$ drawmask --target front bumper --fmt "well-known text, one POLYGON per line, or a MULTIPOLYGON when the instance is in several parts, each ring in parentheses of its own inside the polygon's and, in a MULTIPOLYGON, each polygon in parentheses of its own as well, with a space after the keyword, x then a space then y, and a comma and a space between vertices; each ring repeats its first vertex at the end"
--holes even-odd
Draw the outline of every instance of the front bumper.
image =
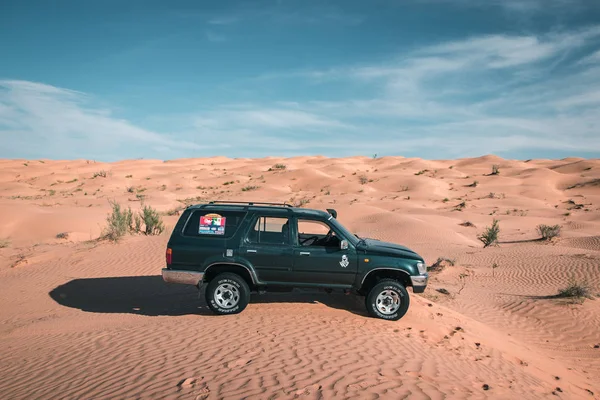
POLYGON ((173 283, 186 284, 197 286, 202 282, 204 273, 195 271, 175 270, 169 269, 162 269, 162 277, 165 282, 173 283))
POLYGON ((424 274, 416 276, 411 276, 412 285, 414 294, 415 293, 423 293, 427 285, 429 275, 427 274, 429 273, 424 273, 424 274))

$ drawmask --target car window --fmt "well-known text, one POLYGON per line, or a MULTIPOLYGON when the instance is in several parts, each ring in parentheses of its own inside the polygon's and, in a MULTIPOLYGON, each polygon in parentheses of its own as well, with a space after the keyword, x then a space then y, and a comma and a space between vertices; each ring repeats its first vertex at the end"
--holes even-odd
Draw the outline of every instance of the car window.
POLYGON ((233 236, 244 219, 246 214, 245 212, 235 211, 220 211, 196 210, 191 215, 183 232, 185 236, 199 236, 206 237, 208 236, 222 238, 229 238, 233 236))
POLYGON ((253 227, 248 234, 248 241, 253 243, 270 244, 290 244, 289 218, 285 218, 265 216, 261 216, 257 218, 253 227))
POLYGON ((298 219, 298 233, 297 244, 304 245, 330 247, 335 247, 339 245, 339 239, 336 234, 329 225, 322 221, 298 219), (326 235, 331 231, 330 237, 326 235))

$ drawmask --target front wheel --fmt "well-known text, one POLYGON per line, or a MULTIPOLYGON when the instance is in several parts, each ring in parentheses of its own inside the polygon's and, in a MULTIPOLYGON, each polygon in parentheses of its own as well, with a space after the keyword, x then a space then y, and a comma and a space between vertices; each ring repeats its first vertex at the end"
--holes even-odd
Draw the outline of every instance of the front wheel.
POLYGON ((210 281, 206 288, 205 294, 207 303, 209 307, 214 313, 222 315, 229 314, 236 314, 242 312, 248 304, 250 299, 250 289, 246 281, 238 275, 233 273, 222 273, 210 281))
POLYGON ((404 286, 396 280, 390 279, 384 279, 374 286, 369 292, 366 297, 366 307, 369 314, 374 317, 393 321, 401 319, 406 313, 409 307, 410 302, 408 292, 404 286))

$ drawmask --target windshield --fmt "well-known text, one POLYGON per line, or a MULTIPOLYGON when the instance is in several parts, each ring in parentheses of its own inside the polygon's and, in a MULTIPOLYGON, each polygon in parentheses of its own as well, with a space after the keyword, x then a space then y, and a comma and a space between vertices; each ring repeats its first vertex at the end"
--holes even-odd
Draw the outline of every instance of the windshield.
POLYGON ((359 241, 359 238, 351 232, 340 223, 334 218, 331 218, 329 221, 334 227, 337 232, 343 236, 343 238, 347 239, 353 246, 356 246, 359 241))

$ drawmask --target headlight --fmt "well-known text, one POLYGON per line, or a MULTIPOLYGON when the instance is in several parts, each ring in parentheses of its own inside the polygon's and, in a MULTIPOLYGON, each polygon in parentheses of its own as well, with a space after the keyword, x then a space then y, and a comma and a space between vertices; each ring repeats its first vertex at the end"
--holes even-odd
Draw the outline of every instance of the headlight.
POLYGON ((426 273, 427 272, 427 268, 425 264, 422 262, 417 262, 417 264, 416 264, 419 274, 422 275, 426 273))

